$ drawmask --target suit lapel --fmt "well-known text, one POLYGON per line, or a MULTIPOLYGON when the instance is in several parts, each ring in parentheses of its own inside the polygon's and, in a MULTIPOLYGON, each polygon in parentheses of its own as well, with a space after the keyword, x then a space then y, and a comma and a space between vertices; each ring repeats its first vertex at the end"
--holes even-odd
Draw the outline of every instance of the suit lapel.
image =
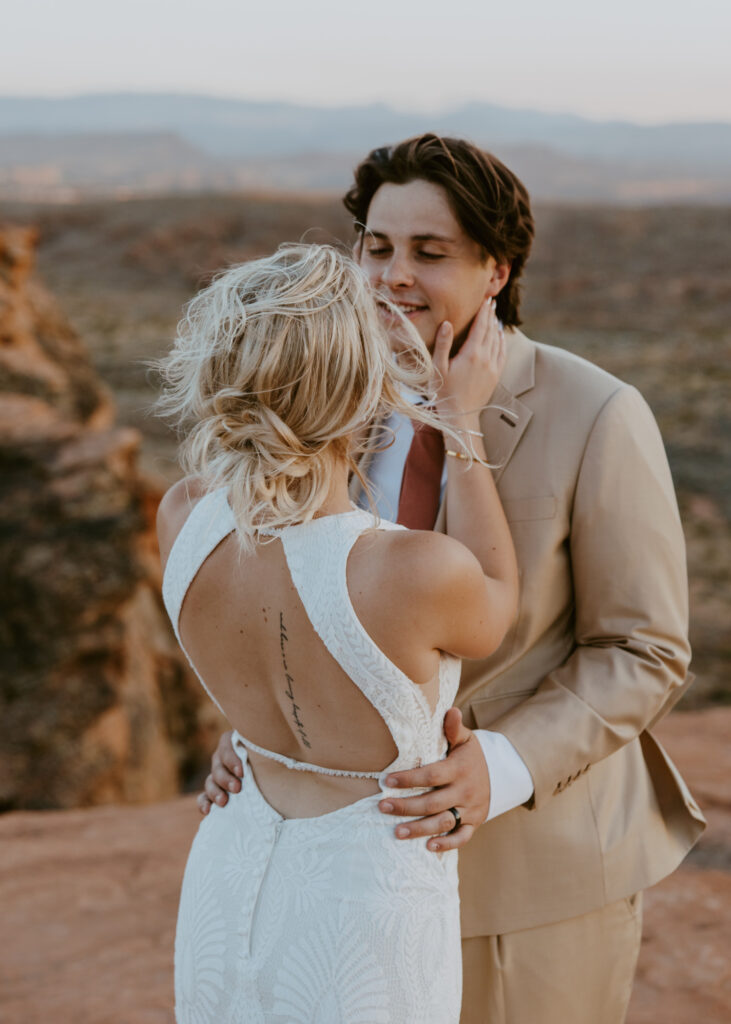
MULTIPOLYGON (((493 467, 494 481, 499 481, 519 443, 533 415, 532 410, 518 398, 532 389, 535 382, 535 348, 532 342, 515 328, 506 332, 508 355, 506 366, 489 403, 482 411, 480 420, 488 461, 493 467)), ((446 501, 442 501, 434 530, 446 532, 446 501)))
POLYGON ((488 461, 493 468, 494 480, 498 482, 504 471, 533 415, 532 411, 503 385, 498 383, 490 403, 481 413, 480 420, 488 461))
POLYGON ((499 480, 523 435, 533 415, 532 410, 519 400, 520 396, 532 390, 535 384, 535 346, 521 331, 513 329, 506 332, 507 360, 505 368, 489 404, 483 411, 480 418, 489 463, 496 467, 493 471, 496 482, 499 480))

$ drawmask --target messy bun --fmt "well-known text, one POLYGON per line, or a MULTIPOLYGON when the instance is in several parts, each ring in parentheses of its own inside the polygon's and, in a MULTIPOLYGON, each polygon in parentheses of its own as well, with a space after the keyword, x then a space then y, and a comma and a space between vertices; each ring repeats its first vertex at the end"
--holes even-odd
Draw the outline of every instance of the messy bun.
POLYGON ((171 353, 158 364, 165 387, 158 406, 186 431, 180 450, 183 469, 201 478, 207 490, 226 486, 242 543, 248 547, 259 529, 285 526, 311 519, 327 499, 336 462, 348 459, 357 475, 356 459, 367 446, 368 428, 397 410, 414 419, 437 424, 432 414, 404 400, 404 389, 427 394, 433 372, 428 352, 412 325, 402 318, 404 337, 399 360, 394 357, 365 276, 352 258, 330 246, 284 245, 274 255, 226 269, 188 304, 171 353))

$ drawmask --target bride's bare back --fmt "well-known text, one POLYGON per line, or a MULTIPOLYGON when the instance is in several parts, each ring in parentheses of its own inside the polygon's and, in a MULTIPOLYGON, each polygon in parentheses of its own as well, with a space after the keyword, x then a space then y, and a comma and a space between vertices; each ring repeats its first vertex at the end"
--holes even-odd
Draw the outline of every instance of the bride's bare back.
MULTIPOLYGON (((241 553, 236 534, 229 534, 205 560, 186 593, 179 620, 180 637, 189 656, 234 728, 255 744, 294 759, 334 769, 377 773, 393 762, 398 750, 382 717, 333 658, 311 624, 290 575, 281 540, 268 538, 250 554, 241 553)), ((409 597, 415 575, 403 572, 415 552, 414 535, 403 532, 370 531, 356 540, 347 564, 348 589, 356 615, 374 642, 423 692, 432 708, 437 701, 440 654, 415 620, 418 605, 409 597)), ((249 757, 263 795, 284 817, 319 815, 378 791, 378 781, 292 771, 267 757, 250 752, 249 757)), ((162 512, 161 544, 164 560, 196 500, 181 484, 168 497, 162 512)))

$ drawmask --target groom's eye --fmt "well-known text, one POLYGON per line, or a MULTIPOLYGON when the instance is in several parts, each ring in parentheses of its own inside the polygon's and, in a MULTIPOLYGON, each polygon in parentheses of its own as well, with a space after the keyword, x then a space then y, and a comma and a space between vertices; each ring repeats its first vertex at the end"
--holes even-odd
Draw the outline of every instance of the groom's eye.
POLYGON ((366 248, 366 254, 376 258, 388 256, 391 252, 390 248, 386 247, 376 247, 372 248, 366 248))
POLYGON ((418 256, 423 259, 434 261, 446 258, 446 254, 442 253, 421 250, 418 252, 418 256))

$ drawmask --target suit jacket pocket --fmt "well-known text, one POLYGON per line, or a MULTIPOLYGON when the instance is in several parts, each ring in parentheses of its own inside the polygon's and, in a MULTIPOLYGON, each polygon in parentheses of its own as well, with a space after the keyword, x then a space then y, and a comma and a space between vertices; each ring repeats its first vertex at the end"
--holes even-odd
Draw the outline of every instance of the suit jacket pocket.
POLYGON ((506 499, 502 502, 506 517, 509 522, 515 522, 531 520, 551 519, 555 517, 557 512, 557 500, 554 496, 546 495, 546 496, 506 499))
POLYGON ((470 706, 478 728, 487 728, 523 700, 533 694, 534 689, 523 689, 491 697, 479 698, 472 701, 470 706))

